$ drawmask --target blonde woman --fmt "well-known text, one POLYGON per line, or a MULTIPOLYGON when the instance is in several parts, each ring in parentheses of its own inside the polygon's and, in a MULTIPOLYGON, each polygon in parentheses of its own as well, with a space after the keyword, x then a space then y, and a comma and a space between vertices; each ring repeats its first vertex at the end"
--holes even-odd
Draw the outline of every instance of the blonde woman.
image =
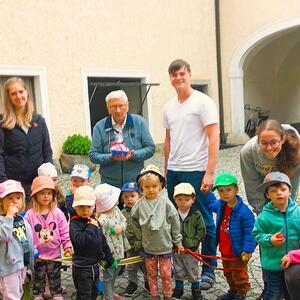
POLYGON ((26 197, 26 204, 28 204, 30 192, 30 188, 32 181, 37 175, 37 169, 43 163, 52 161, 52 151, 47 127, 44 118, 38 114, 34 114, 34 106, 25 83, 21 78, 15 77, 11 77, 4 83, 4 94, 3 113, 0 117, 0 182, 8 179, 12 179, 20 181, 25 189, 26 197))

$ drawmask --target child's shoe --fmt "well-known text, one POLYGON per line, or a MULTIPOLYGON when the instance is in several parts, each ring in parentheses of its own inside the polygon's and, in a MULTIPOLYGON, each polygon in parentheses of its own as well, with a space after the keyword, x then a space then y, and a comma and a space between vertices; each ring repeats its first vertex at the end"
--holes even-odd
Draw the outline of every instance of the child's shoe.
POLYGON ((218 297, 217 300, 234 300, 236 296, 238 296, 234 291, 230 290, 228 290, 228 292, 218 297))
POLYGON ((128 296, 130 297, 134 295, 137 289, 137 284, 133 282, 129 282, 128 287, 127 285, 126 289, 124 293, 124 296, 128 296))
POLYGON ((124 300, 125 298, 121 296, 116 293, 113 294, 113 299, 116 300, 124 300))
POLYGON ((195 300, 202 300, 201 289, 192 289, 192 299, 195 300))
POLYGON ((62 294, 55 294, 52 296, 52 300, 63 300, 63 298, 62 294))
POLYGON ((35 295, 33 298, 33 300, 43 300, 43 298, 44 300, 43 295, 35 295))
POLYGON ((174 288, 172 296, 173 298, 180 299, 182 296, 184 292, 182 288, 174 288))

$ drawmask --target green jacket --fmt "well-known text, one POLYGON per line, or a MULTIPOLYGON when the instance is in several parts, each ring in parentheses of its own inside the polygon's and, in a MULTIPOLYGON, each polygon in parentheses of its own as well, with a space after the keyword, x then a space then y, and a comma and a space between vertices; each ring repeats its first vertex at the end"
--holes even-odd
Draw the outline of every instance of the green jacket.
POLYGON ((182 246, 182 236, 180 232, 180 223, 178 213, 174 205, 167 197, 162 190, 157 200, 148 200, 143 197, 134 205, 131 212, 132 216, 132 224, 134 233, 138 240, 142 242, 143 249, 147 254, 159 255, 171 253, 173 246, 182 246))
POLYGON ((122 212, 125 217, 127 221, 127 225, 125 235, 129 242, 131 247, 129 251, 130 251, 130 256, 139 255, 139 253, 142 247, 142 243, 136 238, 132 224, 132 219, 131 210, 132 208, 125 207, 122 211, 122 212))
POLYGON ((199 247, 200 242, 204 238, 206 234, 206 230, 204 221, 202 215, 199 210, 198 210, 191 208, 185 220, 183 220, 179 216, 180 222, 181 233, 183 238, 183 242, 182 243, 184 247, 189 249, 193 251, 196 251, 199 247))
POLYGON ((258 243, 260 247, 261 254, 260 254, 262 269, 269 271, 275 271, 282 270, 281 263, 282 257, 287 254, 290 250, 299 249, 300 245, 299 241, 300 237, 300 208, 292 198, 289 198, 288 207, 285 214, 281 212, 278 208, 273 207, 272 202, 267 203, 264 207, 261 213, 257 217, 252 234, 255 239, 258 243), (270 241, 271 236, 276 233, 281 233, 285 235, 285 242, 280 246, 273 246, 270 241))

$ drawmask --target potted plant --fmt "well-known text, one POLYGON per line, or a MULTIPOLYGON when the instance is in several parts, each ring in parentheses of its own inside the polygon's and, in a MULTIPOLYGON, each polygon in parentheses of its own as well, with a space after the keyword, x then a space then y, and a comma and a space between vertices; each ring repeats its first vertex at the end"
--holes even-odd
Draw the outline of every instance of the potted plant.
POLYGON ((70 173, 72 167, 76 164, 83 164, 88 165, 93 172, 96 167, 89 159, 88 154, 91 144, 91 140, 86 136, 78 134, 75 134, 68 136, 66 140, 63 145, 62 153, 60 157, 60 162, 63 173, 70 173))

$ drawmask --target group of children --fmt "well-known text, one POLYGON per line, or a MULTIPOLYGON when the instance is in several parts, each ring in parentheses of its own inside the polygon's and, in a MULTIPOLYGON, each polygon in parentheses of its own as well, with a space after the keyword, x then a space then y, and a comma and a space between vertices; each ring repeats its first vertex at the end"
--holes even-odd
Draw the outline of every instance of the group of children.
MULTIPOLYGON (((90 169, 84 165, 74 165, 70 177, 70 191, 65 200, 57 200, 57 196, 61 194, 54 166, 48 163, 39 167, 39 176, 33 180, 31 190, 31 207, 26 209, 25 216, 21 214, 25 210, 24 191, 19 181, 9 180, 0 183, 0 290, 4 299, 22 299, 22 286, 28 269, 33 270, 33 294, 35 300, 43 300, 47 281, 53 300, 63 300, 60 274, 62 249, 65 256, 72 256, 72 275, 76 292, 76 299, 96 299, 98 294, 98 284, 101 264, 103 271, 104 300, 121 300, 125 296, 133 296, 138 287, 137 273, 141 269, 143 273, 145 290, 149 291, 152 299, 160 299, 160 292, 158 286, 158 277, 161 278, 163 299, 181 298, 184 292, 184 279, 191 284, 192 300, 202 299, 199 281, 199 246, 206 233, 205 225, 201 213, 194 205, 196 193, 192 185, 188 183, 180 183, 175 187, 173 196, 176 208, 164 192, 165 180, 159 169, 153 165, 146 166, 137 177, 137 182, 125 183, 121 189, 104 183, 99 185, 94 190, 90 185, 90 169), (128 285, 123 296, 116 294, 114 290, 115 281, 120 271, 120 261, 125 257, 135 257, 140 255, 144 258, 141 262, 127 265, 128 277, 128 285), (123 210, 118 207, 119 201, 124 204, 123 210), (172 288, 172 275, 176 286, 172 288)), ((264 283, 264 299, 290 299, 295 300, 297 287, 285 283, 284 271, 292 263, 298 263, 300 255, 299 245, 300 233, 300 208, 290 197, 291 186, 289 178, 285 174, 277 172, 270 173, 258 188, 270 200, 255 220, 254 215, 238 194, 238 183, 235 176, 226 172, 217 176, 212 190, 218 190, 219 200, 212 193, 208 204, 217 216, 217 241, 223 265, 224 274, 229 285, 229 291, 218 297, 219 300, 245 299, 250 286, 247 270, 247 264, 258 242, 260 249, 264 283)))

